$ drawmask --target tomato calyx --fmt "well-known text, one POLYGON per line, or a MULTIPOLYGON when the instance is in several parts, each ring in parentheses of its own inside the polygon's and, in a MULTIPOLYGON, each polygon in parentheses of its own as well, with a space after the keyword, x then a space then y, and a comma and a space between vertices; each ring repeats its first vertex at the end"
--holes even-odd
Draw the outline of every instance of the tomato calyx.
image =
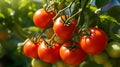
POLYGON ((62 23, 66 26, 71 26, 69 25, 73 22, 76 22, 74 18, 70 17, 69 17, 66 15, 62 16, 61 15, 62 22, 60 23, 62 23))
POLYGON ((83 28, 82 31, 81 36, 88 37, 90 36, 90 29, 86 28, 83 28))
POLYGON ((52 40, 51 39, 47 40, 43 39, 44 44, 48 47, 51 48, 54 46, 55 46, 55 42, 52 40))
POLYGON ((73 42, 69 41, 71 42, 65 42, 68 44, 64 45, 64 46, 69 49, 72 50, 74 50, 80 46, 76 45, 78 43, 71 41, 73 42))

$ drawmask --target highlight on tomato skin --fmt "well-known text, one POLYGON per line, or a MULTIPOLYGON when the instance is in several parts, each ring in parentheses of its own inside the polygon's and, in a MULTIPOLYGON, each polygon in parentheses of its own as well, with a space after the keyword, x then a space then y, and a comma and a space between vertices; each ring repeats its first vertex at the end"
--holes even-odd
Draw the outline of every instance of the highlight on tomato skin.
POLYGON ((89 32, 90 30, 90 34, 87 36, 80 36, 80 38, 79 42, 81 47, 86 53, 90 54, 95 55, 100 53, 105 49, 108 42, 108 38, 105 32, 99 28, 90 28, 89 32))
POLYGON ((56 35, 60 38, 64 40, 68 40, 73 36, 73 32, 77 23, 74 18, 70 19, 70 21, 68 25, 66 24, 65 23, 67 16, 63 15, 63 16, 58 17, 55 21, 53 25, 53 29, 56 35))
POLYGON ((59 50, 60 49, 60 44, 56 43, 55 41, 53 44, 48 45, 49 44, 49 41, 46 41, 47 43, 46 43, 44 41, 39 45, 39 47, 38 47, 38 56, 39 56, 39 58, 43 61, 47 63, 54 63, 57 62, 60 59, 59 50), (52 46, 49 46, 52 45, 52 46), (48 43, 48 44, 47 44, 48 43))
POLYGON ((44 8, 40 8, 42 9, 38 9, 34 14, 33 17, 33 21, 36 26, 43 29, 46 28, 52 24, 52 20, 55 15, 55 12, 53 11, 47 12, 44 8))
POLYGON ((30 39, 28 39, 25 43, 23 47, 23 51, 26 56, 30 58, 38 58, 37 48, 38 50, 38 44, 36 44, 30 39))
POLYGON ((74 45, 69 42, 67 42, 63 44, 60 49, 60 56, 63 62, 64 62, 69 65, 75 66, 80 64, 86 59, 87 55, 79 46, 78 48, 79 43, 76 43, 75 45, 76 47, 72 49, 67 47, 70 47, 70 43, 72 45, 74 45))

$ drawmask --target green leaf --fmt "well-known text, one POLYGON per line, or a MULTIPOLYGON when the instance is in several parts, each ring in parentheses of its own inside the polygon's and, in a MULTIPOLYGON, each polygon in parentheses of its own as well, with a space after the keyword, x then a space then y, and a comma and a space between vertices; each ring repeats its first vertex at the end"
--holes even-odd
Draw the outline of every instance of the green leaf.
POLYGON ((5 15, 2 13, 0 13, 0 18, 5 18, 5 15))
POLYGON ((120 6, 116 6, 112 7, 112 8, 108 10, 108 15, 109 15, 119 22, 120 24, 120 14, 119 16, 120 12, 120 6))
POLYGON ((108 21, 113 22, 117 24, 118 24, 117 20, 112 17, 111 17, 107 15, 101 15, 100 18, 101 18, 101 22, 108 20, 108 21))

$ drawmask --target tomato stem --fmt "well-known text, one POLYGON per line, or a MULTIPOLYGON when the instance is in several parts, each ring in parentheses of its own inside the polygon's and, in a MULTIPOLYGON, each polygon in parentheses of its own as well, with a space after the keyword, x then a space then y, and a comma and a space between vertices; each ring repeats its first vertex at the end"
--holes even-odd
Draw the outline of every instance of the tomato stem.
POLYGON ((64 11, 70 7, 71 7, 71 5, 76 1, 74 0, 68 5, 68 6, 64 8, 59 11, 58 12, 53 19, 54 22, 55 20, 60 14, 60 13, 64 11))
POLYGON ((40 32, 38 32, 34 34, 33 35, 31 38, 31 40, 35 43, 39 42, 40 38, 44 35, 41 35, 47 30, 45 29, 44 29, 40 32))
POLYGON ((50 44, 53 45, 53 41, 56 35, 55 33, 54 33, 51 38, 50 40, 50 44))
POLYGON ((70 17, 65 21, 65 24, 68 24, 70 19, 74 17, 79 14, 82 10, 83 9, 79 9, 78 12, 77 12, 70 17))

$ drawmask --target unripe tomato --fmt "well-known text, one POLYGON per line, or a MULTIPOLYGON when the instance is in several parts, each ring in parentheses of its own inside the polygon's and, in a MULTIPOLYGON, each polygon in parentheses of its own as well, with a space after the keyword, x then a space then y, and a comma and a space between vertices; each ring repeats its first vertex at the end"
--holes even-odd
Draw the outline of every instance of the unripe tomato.
POLYGON ((94 61, 98 64, 103 64, 108 61, 109 61, 108 56, 105 52, 103 52, 99 54, 93 56, 94 61))
POLYGON ((108 44, 106 48, 106 51, 110 57, 115 58, 120 58, 120 43, 115 41, 113 41, 109 43, 108 44))
POLYGON ((46 63, 40 60, 41 59, 34 59, 36 58, 32 59, 31 63, 32 67, 52 67, 52 64, 46 63))
POLYGON ((40 9, 39 9, 34 13, 33 20, 35 25, 40 28, 47 28, 51 23, 52 25, 52 20, 55 15, 55 12, 52 11, 48 12, 44 9, 42 8, 40 9))
POLYGON ((80 41, 79 42, 81 47, 86 53, 94 55, 101 53, 105 48, 107 44, 108 40, 108 38, 105 32, 98 28, 89 28, 91 29, 87 31, 86 29, 86 32, 90 31, 89 32, 90 34, 86 36, 84 36, 84 35, 80 37, 80 41))
POLYGON ((106 67, 114 67, 110 61, 108 61, 104 63, 103 66, 106 67))

